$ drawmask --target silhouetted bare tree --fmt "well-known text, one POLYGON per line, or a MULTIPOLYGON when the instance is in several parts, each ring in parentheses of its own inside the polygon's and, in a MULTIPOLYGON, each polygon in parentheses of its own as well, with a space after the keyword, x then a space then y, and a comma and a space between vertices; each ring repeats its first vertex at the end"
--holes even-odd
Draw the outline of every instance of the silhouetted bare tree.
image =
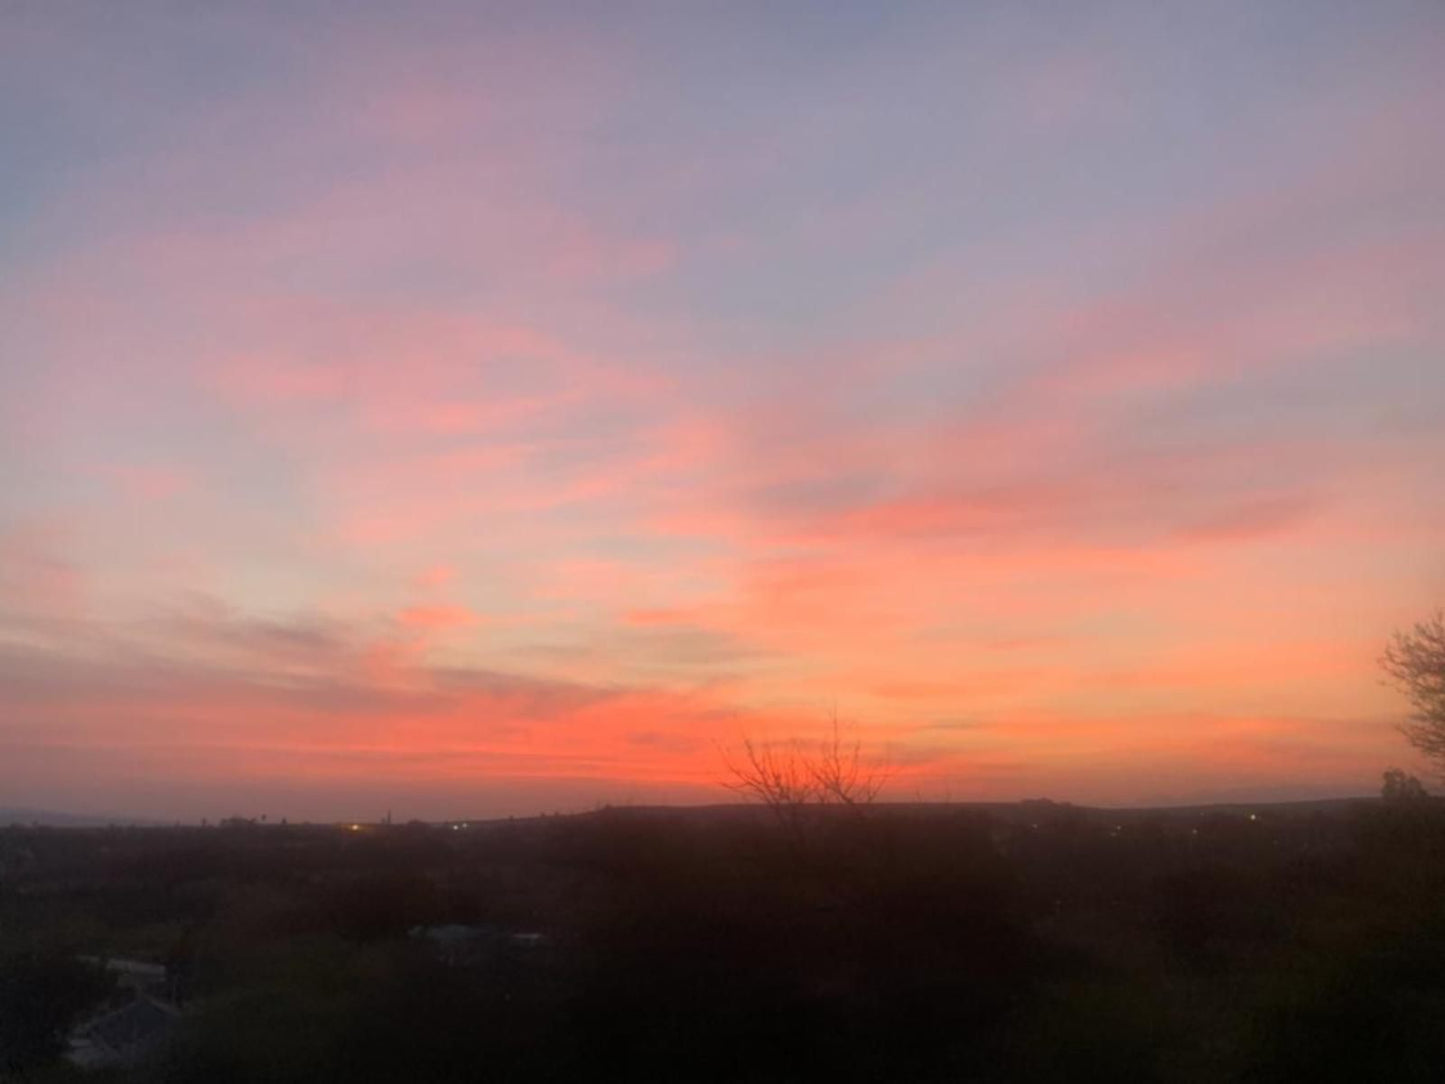
POLYGON ((723 754, 724 763, 731 779, 725 786, 763 802, 788 824, 796 826, 802 809, 812 805, 832 805, 863 806, 875 801, 886 779, 886 773, 879 765, 865 761, 859 740, 845 741, 837 716, 833 716, 829 737, 814 751, 795 740, 781 745, 744 739, 741 755, 723 754))
POLYGON ((887 778, 881 766, 863 761, 860 741, 844 742, 841 738, 838 719, 835 714, 832 720, 830 736, 823 744, 818 756, 808 764, 819 800, 822 804, 837 803, 853 806, 873 803, 887 778))
POLYGON ((724 753, 725 765, 732 779, 725 784, 729 788, 750 796, 775 809, 804 805, 813 801, 819 792, 803 752, 795 741, 781 747, 773 743, 761 743, 749 738, 743 741, 741 755, 737 758, 724 753))
POLYGON ((1396 632, 1381 661, 1383 668, 1410 701, 1414 710, 1413 717, 1399 728, 1413 746, 1429 759, 1441 774, 1445 776, 1445 611, 1440 611, 1430 618, 1418 623, 1409 632, 1396 632))

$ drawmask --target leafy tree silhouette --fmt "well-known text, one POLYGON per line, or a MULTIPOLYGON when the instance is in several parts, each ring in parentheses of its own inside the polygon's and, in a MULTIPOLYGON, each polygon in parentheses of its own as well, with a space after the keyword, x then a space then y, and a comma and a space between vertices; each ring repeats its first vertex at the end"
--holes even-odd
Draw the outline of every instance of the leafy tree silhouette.
POLYGON ((114 988, 114 978, 103 967, 60 954, 30 950, 0 960, 0 1078, 9 1079, 8 1073, 24 1073, 57 1058, 65 1047, 66 1033, 82 1012, 105 997, 114 988))
POLYGON ((1417 801, 1428 797, 1427 791, 1419 779, 1397 768, 1391 768, 1383 773, 1382 798, 1389 803, 1417 801))

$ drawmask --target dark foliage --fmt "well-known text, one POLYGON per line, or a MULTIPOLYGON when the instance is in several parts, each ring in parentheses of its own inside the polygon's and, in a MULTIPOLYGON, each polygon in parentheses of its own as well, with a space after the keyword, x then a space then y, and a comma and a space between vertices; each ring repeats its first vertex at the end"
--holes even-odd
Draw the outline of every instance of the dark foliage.
POLYGON ((19 1073, 53 1061, 65 1047, 67 1033, 80 1015, 106 997, 114 985, 110 976, 100 967, 57 952, 33 950, 18 951, 0 960, 0 1074, 19 1073))
POLYGON ((1314 806, 1117 813, 1040 803, 993 807, 814 807, 786 826, 761 809, 629 810, 452 828, 258 826, 164 830, 0 830, 0 1040, 10 1072, 51 1073, 69 1027, 109 981, 79 955, 139 957, 165 963, 183 1015, 175 1039, 149 1060, 106 1077, 126 1081, 641 1081, 1435 1080, 1445 1059, 1445 920, 1445 814, 1439 801, 1410 791, 1409 799, 1314 806))

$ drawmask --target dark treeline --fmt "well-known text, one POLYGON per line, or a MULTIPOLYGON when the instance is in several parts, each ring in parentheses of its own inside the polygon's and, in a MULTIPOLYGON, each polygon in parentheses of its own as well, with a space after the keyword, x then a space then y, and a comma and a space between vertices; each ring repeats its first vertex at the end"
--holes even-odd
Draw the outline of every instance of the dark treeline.
POLYGON ((451 827, 230 826, 205 829, 0 829, 0 1073, 11 1079, 186 1082, 393 1081, 1281 1081, 1440 1080, 1445 1050, 1445 814, 1432 799, 1118 814, 1039 802, 1000 807, 886 806, 813 810, 785 827, 757 809, 667 810, 611 809, 588 815, 451 827), (120 988, 106 958, 165 964, 164 988, 150 994, 180 1008, 165 1042, 132 1065, 81 1071, 62 1058, 72 1026, 136 996, 120 988))

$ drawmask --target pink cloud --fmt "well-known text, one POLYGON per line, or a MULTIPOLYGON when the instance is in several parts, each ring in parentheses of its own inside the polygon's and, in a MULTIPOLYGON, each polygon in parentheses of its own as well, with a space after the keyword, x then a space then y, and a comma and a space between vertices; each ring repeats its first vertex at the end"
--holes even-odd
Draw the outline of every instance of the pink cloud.
POLYGON ((414 581, 417 586, 424 590, 443 589, 454 581, 457 573, 455 567, 448 564, 438 564, 426 568, 415 576, 414 581))
POLYGON ((72 619, 83 616, 87 608, 89 588, 82 570, 66 555, 71 546, 67 531, 60 525, 39 520, 0 525, 0 607, 33 616, 72 619))
POLYGON ((479 619, 475 613, 465 607, 454 605, 418 605, 405 608, 398 613, 398 621, 406 628, 428 632, 467 627, 477 623, 479 619))
POLYGON ((195 484, 189 472, 179 467, 151 465, 111 465, 106 468, 106 473, 114 480, 122 494, 132 499, 150 502, 165 501, 189 490, 195 484))

